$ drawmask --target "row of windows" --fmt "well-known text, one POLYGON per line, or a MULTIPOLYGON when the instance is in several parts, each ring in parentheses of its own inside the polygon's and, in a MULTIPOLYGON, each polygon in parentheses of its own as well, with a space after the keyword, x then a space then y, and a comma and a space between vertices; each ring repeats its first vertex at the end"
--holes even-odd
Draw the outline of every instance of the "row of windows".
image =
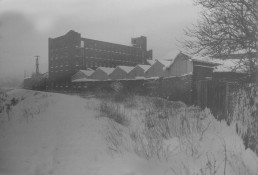
POLYGON ((126 46, 122 46, 122 47, 118 45, 118 46, 113 45, 115 46, 109 45, 111 44, 100 46, 102 45, 97 45, 97 43, 91 44, 92 43, 89 43, 85 44, 81 44, 81 46, 77 45, 71 46, 67 46, 56 48, 49 49, 49 51, 51 54, 66 53, 67 53, 68 49, 74 48, 75 49, 84 48, 88 50, 94 50, 99 51, 112 52, 124 54, 129 54, 133 55, 138 54, 136 55, 141 55, 142 51, 141 49, 134 47, 126 46))
POLYGON ((55 73, 62 72, 68 72, 70 70, 56 70, 54 71, 52 70, 49 72, 53 73, 57 72, 55 73))
POLYGON ((60 40, 57 42, 56 40, 51 42, 50 44, 49 42, 49 45, 51 49, 50 51, 52 52, 52 53, 61 51, 74 47, 74 48, 76 47, 80 47, 80 43, 77 41, 67 39, 63 40, 65 39, 61 40, 60 40))
POLYGON ((88 40, 90 41, 81 41, 81 47, 90 48, 90 49, 93 48, 101 50, 112 51, 128 53, 133 52, 138 52, 142 51, 138 48, 133 47, 129 46, 122 45, 109 43, 100 42, 92 41, 88 40))
POLYGON ((139 58, 140 59, 130 59, 132 58, 128 59, 124 59, 118 58, 120 59, 107 58, 103 58, 105 59, 98 57, 85 57, 85 60, 86 62, 92 60, 96 60, 106 62, 104 61, 111 62, 134 62, 139 63, 143 60, 139 58))
POLYGON ((85 57, 100 57, 105 58, 107 57, 117 59, 121 58, 125 59, 136 58, 141 58, 144 56, 142 55, 133 55, 120 53, 118 54, 114 53, 98 52, 90 51, 87 51, 81 55, 85 55, 85 57))
MULTIPOLYGON (((128 59, 137 57, 138 59, 142 58, 143 55, 139 54, 136 55, 135 53, 133 54, 129 54, 118 52, 120 53, 116 52, 108 52, 110 53, 103 52, 99 52, 88 50, 86 50, 85 53, 81 53, 87 57, 101 57, 106 58, 104 57, 112 58, 112 57, 117 59, 119 58, 123 58, 128 59), (117 53, 115 54, 110 54, 112 53, 117 53)), ((68 54, 64 55, 56 55, 50 56, 50 61, 66 59, 68 58, 68 54)), ((78 54, 74 55, 75 58, 79 58, 80 56, 80 54, 78 54)))
MULTIPOLYGON (((85 55, 85 58, 91 58, 95 59, 93 58, 98 59, 109 58, 111 60, 123 58, 124 59, 139 59, 143 58, 140 56, 136 56, 139 58, 128 56, 124 56, 122 57, 118 55, 112 55, 102 54, 102 55, 99 53, 87 53, 87 55, 85 55)), ((50 61, 52 62, 52 61, 60 59, 66 58, 68 57, 61 57, 63 56, 57 57, 57 56, 55 57, 50 57, 50 61)), ((78 58, 79 56, 80 55, 75 56, 78 58)))
POLYGON ((132 62, 135 63, 133 62, 139 63, 140 60, 141 62, 141 59, 136 59, 138 60, 134 59, 129 59, 125 60, 121 59, 112 59, 104 58, 106 59, 95 57, 86 57, 86 60, 85 60, 87 64, 87 61, 90 61, 87 59, 91 59, 92 61, 96 61, 111 62, 128 62, 128 63, 132 62))
MULTIPOLYGON (((63 55, 56 56, 58 55, 55 56, 50 56, 50 61, 59 60, 57 59, 63 60, 61 59, 66 59, 69 57, 66 55, 63 56, 63 55)), ((73 56, 77 58, 81 56, 77 54, 78 55, 73 56)))
POLYGON ((97 48, 91 48, 85 47, 86 50, 102 51, 106 52, 110 52, 120 54, 134 55, 141 56, 142 52, 139 50, 126 50, 118 49, 120 50, 116 49, 108 50, 97 48))
POLYGON ((64 65, 60 64, 61 65, 55 64, 53 64, 49 67, 52 69, 53 68, 64 67, 68 67, 69 65, 68 64, 64 65))
POLYGON ((68 49, 70 47, 66 46, 65 47, 59 48, 49 49, 49 51, 52 55, 53 54, 60 52, 65 53, 68 49))
MULTIPOLYGON (((69 64, 67 63, 63 65, 64 64, 53 63, 51 64, 50 65, 50 69, 59 68, 65 67, 69 67, 69 64)), ((75 66, 79 66, 79 62, 75 62, 75 66)))
MULTIPOLYGON (((92 67, 113 67, 114 65, 121 64, 125 64, 125 63, 129 65, 132 64, 139 64, 139 62, 135 61, 130 61, 114 60, 116 61, 112 60, 105 60, 101 59, 101 61, 90 61, 85 62, 84 66, 89 67, 87 66, 92 67)), ((50 71, 51 69, 67 67, 69 66, 67 62, 66 65, 55 63, 57 64, 51 64, 50 67, 50 71)), ((79 62, 75 62, 75 66, 78 67, 80 66, 79 62)))
MULTIPOLYGON (((59 85, 58 84, 56 85, 52 85, 52 88, 68 88, 69 86, 65 84, 61 85, 63 84, 59 85)), ((76 88, 87 88, 87 85, 76 85, 78 86, 74 85, 71 87, 76 88)))

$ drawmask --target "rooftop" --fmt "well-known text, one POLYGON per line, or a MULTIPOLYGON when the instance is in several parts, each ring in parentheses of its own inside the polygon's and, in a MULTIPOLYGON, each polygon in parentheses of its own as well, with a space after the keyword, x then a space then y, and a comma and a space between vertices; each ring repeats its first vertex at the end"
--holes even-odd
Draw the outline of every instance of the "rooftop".
POLYGON ((119 68, 123 70, 127 73, 128 73, 135 67, 129 66, 117 66, 117 68, 119 68))
POLYGON ((78 70, 87 76, 90 76, 94 71, 95 70, 78 70))
POLYGON ((114 68, 104 67, 98 67, 97 70, 99 69, 103 71, 109 75, 110 74, 113 72, 114 68))
POLYGON ((151 66, 149 65, 136 65, 141 68, 145 71, 149 69, 151 66))

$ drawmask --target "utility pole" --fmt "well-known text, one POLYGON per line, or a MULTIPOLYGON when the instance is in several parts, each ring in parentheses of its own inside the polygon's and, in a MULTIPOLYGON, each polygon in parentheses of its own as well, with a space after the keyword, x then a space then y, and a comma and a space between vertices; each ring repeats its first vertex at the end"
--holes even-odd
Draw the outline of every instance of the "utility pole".
POLYGON ((36 76, 39 76, 39 56, 37 55, 33 57, 36 57, 36 76))

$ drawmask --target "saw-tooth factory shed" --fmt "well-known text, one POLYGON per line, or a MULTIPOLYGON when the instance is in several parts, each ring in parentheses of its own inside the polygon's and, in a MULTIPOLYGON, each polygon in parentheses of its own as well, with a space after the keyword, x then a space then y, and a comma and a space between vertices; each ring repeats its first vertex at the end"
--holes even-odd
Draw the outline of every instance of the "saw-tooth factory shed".
POLYGON ((165 65, 167 68, 171 63, 171 61, 161 60, 155 60, 155 61, 151 66, 145 73, 145 77, 148 78, 163 77, 164 77, 164 69, 165 65))
POLYGON ((94 70, 90 69, 86 69, 88 70, 80 70, 75 74, 73 75, 71 79, 72 81, 72 82, 76 80, 83 79, 89 79, 90 77, 94 72, 94 70))
POLYGON ((127 66, 117 66, 114 70, 110 75, 109 78, 112 80, 118 80, 127 79, 127 77, 128 73, 135 67, 127 66))
POLYGON ((128 73, 127 78, 130 79, 135 79, 137 77, 144 77, 145 73, 151 66, 149 65, 138 65, 136 66, 128 73))
POLYGON ((110 79, 109 76, 114 70, 114 68, 102 67, 98 67, 93 73, 90 77, 90 79, 102 81, 108 80, 110 79))

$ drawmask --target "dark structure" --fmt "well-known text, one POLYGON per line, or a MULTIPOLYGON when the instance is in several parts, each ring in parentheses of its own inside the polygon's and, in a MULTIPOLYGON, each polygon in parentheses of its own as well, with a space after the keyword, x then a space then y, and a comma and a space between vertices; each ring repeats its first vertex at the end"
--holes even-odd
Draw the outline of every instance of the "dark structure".
POLYGON ((49 82, 48 89, 56 89, 56 90, 68 88, 71 86, 71 76, 75 74, 79 70, 83 70, 89 68, 94 70, 98 67, 115 67, 119 65, 130 66, 135 66, 138 64, 146 64, 148 59, 152 59, 152 50, 147 51, 147 38, 143 36, 136 38, 131 38, 132 46, 128 46, 100 41, 84 38, 81 37, 81 34, 71 30, 64 35, 56 38, 49 38, 49 82))
POLYGON ((48 76, 48 72, 43 74, 42 74, 38 72, 39 73, 34 73, 29 77, 25 78, 23 82, 23 87, 24 89, 39 90, 45 91, 47 86, 48 76))

